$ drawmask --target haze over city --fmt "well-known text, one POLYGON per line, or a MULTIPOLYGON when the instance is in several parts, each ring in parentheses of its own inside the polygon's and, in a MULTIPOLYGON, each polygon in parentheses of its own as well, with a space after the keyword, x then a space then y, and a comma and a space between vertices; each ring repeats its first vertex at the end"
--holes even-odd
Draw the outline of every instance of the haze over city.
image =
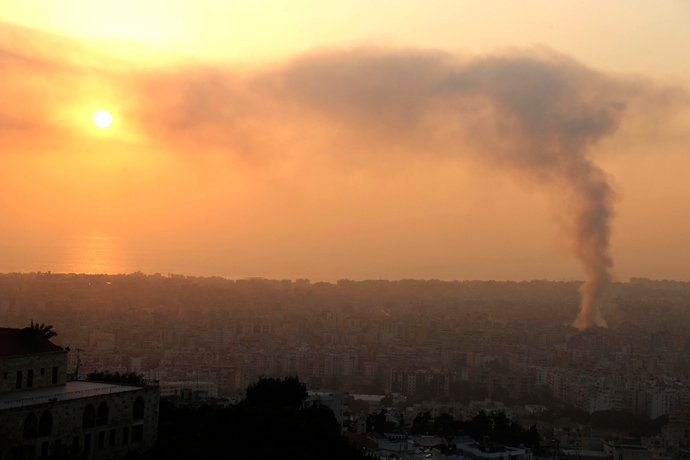
POLYGON ((296 1, 196 0, 0 0, 0 458, 77 460, 300 459, 365 460, 690 460, 690 181, 690 1, 559 0, 296 1))
POLYGON ((298 2, 227 5, 223 2, 120 2, 116 5, 34 1, 0 6, 1 164, 0 271, 45 271, 87 273, 173 272, 186 274, 323 280, 352 279, 407 279, 587 280, 583 298, 600 296, 609 282, 634 277, 687 280, 688 234, 687 144, 690 136, 688 102, 690 34, 685 26, 690 10, 687 2, 575 3, 400 2, 367 4, 298 2), (107 120, 93 118, 101 110, 107 120))

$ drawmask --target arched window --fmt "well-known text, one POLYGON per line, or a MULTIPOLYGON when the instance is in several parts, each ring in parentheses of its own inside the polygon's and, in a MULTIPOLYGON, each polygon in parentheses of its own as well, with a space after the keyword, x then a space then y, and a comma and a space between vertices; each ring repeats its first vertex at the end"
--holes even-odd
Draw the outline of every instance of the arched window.
POLYGON ((46 410, 42 415, 38 427, 38 436, 50 436, 52 433, 52 429, 53 421, 52 416, 50 412, 46 410))
POLYGON ((109 410, 107 405, 105 402, 101 402, 98 407, 96 419, 96 425, 100 426, 103 425, 107 425, 108 423, 108 416, 109 410))
POLYGON ((83 428, 90 428, 95 426, 96 412, 93 405, 89 404, 85 409, 83 413, 83 428))
POLYGON ((37 431, 38 421, 36 415, 30 413, 26 418, 24 423, 23 436, 24 439, 31 438, 35 438, 37 435, 37 431))
POLYGON ((134 404, 133 413, 133 417, 135 420, 138 419, 143 419, 144 417, 144 402, 143 398, 139 397, 135 402, 134 404))

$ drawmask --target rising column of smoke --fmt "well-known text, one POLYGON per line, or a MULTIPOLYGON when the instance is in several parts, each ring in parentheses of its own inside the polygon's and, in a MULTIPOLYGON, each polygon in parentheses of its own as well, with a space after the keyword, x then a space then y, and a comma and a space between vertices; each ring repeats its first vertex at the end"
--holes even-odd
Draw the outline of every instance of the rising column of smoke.
MULTIPOLYGON (((506 53, 459 62, 447 54, 436 51, 399 51, 368 49, 356 49, 301 56, 280 69, 273 69, 249 79, 245 88, 258 99, 268 101, 257 106, 275 107, 270 117, 260 117, 262 126, 271 126, 265 121, 284 111, 288 114, 284 120, 275 120, 278 133, 280 126, 307 127, 314 112, 319 123, 329 123, 338 128, 332 154, 343 154, 351 142, 353 152, 363 145, 395 146, 397 150, 426 154, 433 151, 454 152, 465 150, 469 141, 486 161, 517 176, 550 188, 561 206, 567 233, 571 239, 573 252, 582 265, 586 280, 581 289, 581 311, 574 325, 579 328, 606 324, 597 307, 611 280, 610 233, 613 193, 605 173, 589 158, 592 146, 616 130, 622 117, 626 101, 639 90, 588 68, 562 55, 546 50, 506 53)), ((223 107, 245 107, 233 93, 194 77, 185 87, 194 89, 180 113, 193 113, 188 108, 199 105, 199 95, 206 95, 203 101, 225 101, 223 107)), ((217 112, 207 123, 218 125, 218 138, 238 125, 231 109, 217 112)), ((251 110, 244 110, 243 121, 256 107, 250 104, 251 110)), ((195 118, 189 129, 201 122, 195 118)))
MULTIPOLYGON (((611 280, 610 270, 613 265, 609 252, 609 243, 613 193, 605 174, 589 157, 592 145, 616 130, 624 108, 624 86, 566 57, 547 50, 491 56, 460 63, 445 54, 419 51, 390 53, 356 50, 351 52, 323 54, 300 59, 281 73, 279 78, 288 94, 328 115, 328 119, 366 120, 366 125, 355 128, 357 134, 377 128, 388 142, 406 142, 419 146, 419 138, 438 139, 437 132, 452 132, 441 143, 461 145, 469 140, 482 155, 482 159, 528 180, 555 188, 575 255, 581 262, 586 279, 581 289, 582 301, 575 327, 606 326, 597 305, 611 280), (465 125, 465 129, 448 127, 455 124, 465 125)), ((429 143, 427 150, 448 150, 448 146, 429 143)))
MULTIPOLYGON (((521 56, 493 57, 474 61, 451 76, 443 84, 444 90, 464 97, 480 98, 492 108, 493 129, 478 129, 478 136, 504 136, 504 141, 494 145, 489 138, 480 140, 484 154, 503 166, 516 170, 524 177, 557 187, 562 197, 567 232, 571 238, 574 253, 582 265, 586 280, 581 289, 581 310, 574 324, 580 330, 594 325, 606 327, 598 306, 611 280, 610 227, 613 214, 612 203, 613 192, 604 173, 588 156, 592 144, 616 130, 624 107, 612 91, 615 87, 604 77, 562 57, 552 56, 547 59, 521 56)), ((465 111, 466 118, 472 114, 465 111)))

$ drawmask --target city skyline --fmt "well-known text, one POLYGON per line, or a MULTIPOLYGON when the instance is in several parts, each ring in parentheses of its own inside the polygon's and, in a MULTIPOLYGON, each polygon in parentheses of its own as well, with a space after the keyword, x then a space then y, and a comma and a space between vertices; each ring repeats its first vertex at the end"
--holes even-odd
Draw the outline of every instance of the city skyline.
POLYGON ((0 368, 0 459, 221 458, 446 459, 467 456, 476 460, 690 460, 690 271, 690 181, 690 4, 689 0, 566 1, 540 0, 330 0, 117 0, 0 0, 0 368))

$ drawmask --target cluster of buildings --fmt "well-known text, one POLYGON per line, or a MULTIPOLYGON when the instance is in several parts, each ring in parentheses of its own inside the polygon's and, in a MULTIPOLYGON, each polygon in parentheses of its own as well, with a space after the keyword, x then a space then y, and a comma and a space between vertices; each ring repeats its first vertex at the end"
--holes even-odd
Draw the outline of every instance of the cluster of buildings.
POLYGON ((449 439, 435 436, 411 436, 394 433, 380 434, 376 432, 366 432, 362 433, 346 432, 345 434, 350 444, 357 447, 368 456, 381 459, 436 460, 464 459, 471 460, 530 460, 534 459, 532 450, 524 447, 515 447, 500 445, 484 441, 477 441, 466 436, 456 436, 449 439))
POLYGON ((680 420, 690 404, 690 332, 685 328, 690 310, 690 283, 660 282, 638 279, 614 285, 610 303, 602 309, 610 327, 580 331, 569 325, 577 315, 579 299, 578 282, 452 282, 411 280, 320 283, 287 280, 199 278, 170 275, 90 275, 33 273, 0 275, 0 324, 22 329, 33 320, 52 324, 60 334, 60 342, 71 347, 62 365, 66 372, 135 372, 158 384, 162 395, 176 396, 185 388, 214 397, 234 397, 261 376, 298 376, 315 388, 330 388, 356 393, 381 394, 402 393, 419 403, 441 399, 468 407, 469 402, 490 399, 507 404, 570 405, 591 413, 604 410, 622 410, 654 419, 665 415, 680 420))

